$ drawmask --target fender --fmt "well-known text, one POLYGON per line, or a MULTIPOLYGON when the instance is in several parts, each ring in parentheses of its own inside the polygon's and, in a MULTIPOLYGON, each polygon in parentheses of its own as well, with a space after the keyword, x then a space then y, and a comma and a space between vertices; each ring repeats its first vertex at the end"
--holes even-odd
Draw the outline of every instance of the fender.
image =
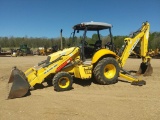
POLYGON ((92 59, 92 64, 96 63, 101 57, 108 55, 110 55, 116 58, 119 56, 115 55, 117 54, 112 51, 107 49, 102 49, 98 50, 93 56, 92 59))

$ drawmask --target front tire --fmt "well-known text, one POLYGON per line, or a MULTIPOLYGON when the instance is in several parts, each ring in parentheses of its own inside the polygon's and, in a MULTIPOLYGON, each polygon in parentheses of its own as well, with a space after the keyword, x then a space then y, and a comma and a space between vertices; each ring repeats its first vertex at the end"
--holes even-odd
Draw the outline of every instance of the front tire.
POLYGON ((54 87, 55 91, 63 91, 70 90, 72 88, 73 80, 72 76, 68 73, 66 72, 58 72, 54 77, 52 82, 54 87))
POLYGON ((104 58, 98 62, 93 71, 96 81, 100 84, 104 85, 109 84, 113 84, 117 82, 118 80, 120 69, 118 64, 116 60, 114 59, 116 58, 109 57, 108 58, 104 58))

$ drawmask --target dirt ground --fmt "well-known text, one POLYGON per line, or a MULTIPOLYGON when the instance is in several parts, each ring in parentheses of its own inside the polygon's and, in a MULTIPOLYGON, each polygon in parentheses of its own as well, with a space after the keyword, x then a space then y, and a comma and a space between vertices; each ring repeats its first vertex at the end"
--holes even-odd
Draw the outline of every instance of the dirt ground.
MULTIPOLYGON (((133 86, 128 82, 124 82, 120 77, 118 83, 111 85, 98 85, 92 82, 91 80, 87 81, 76 81, 73 85, 73 89, 69 91, 61 92, 55 92, 52 86, 48 87, 47 86, 40 89, 32 90, 31 95, 26 97, 7 100, 6 99, 8 95, 8 85, 7 83, 13 66, 17 66, 20 70, 24 71, 31 67, 35 65, 42 60, 46 59, 46 56, 30 56, 26 57, 0 57, 0 116, 0 120, 38 120, 36 119, 43 120, 160 120, 160 59, 152 59, 151 63, 154 70, 152 76, 147 77, 139 76, 146 81, 146 86, 133 86)), ((142 59, 133 59, 129 58, 124 68, 127 70, 138 70, 140 64, 142 59)))

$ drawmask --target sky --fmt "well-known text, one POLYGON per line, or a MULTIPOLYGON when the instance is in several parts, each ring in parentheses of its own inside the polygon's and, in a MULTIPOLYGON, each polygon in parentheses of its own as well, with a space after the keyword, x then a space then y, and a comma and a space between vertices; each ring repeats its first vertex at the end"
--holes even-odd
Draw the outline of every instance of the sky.
POLYGON ((63 37, 69 37, 71 32, 73 31, 72 27, 76 24, 83 22, 95 21, 96 22, 105 22, 113 25, 112 32, 113 35, 128 35, 132 32, 140 28, 143 22, 148 21, 151 27, 149 32, 160 32, 160 0, 0 0, 0 37, 39 37, 56 38, 60 36, 60 30, 63 29, 63 37))

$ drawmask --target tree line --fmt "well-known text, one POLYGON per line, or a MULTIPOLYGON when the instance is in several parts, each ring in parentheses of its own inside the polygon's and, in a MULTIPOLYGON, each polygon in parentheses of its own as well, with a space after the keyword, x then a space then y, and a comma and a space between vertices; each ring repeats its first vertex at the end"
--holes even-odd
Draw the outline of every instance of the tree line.
MULTIPOLYGON (((26 44, 31 48, 45 47, 49 48, 48 47, 58 46, 58 48, 60 48, 61 42, 61 38, 42 38, 24 37, 0 37, 0 47, 3 48, 5 47, 10 48, 18 48, 20 45, 25 44, 26 44)), ((150 33, 148 48, 151 49, 153 49, 160 48, 160 32, 152 32, 154 33, 150 33)), ((78 37, 75 37, 73 42, 72 38, 67 38, 63 37, 62 39, 63 47, 64 48, 72 46, 79 46, 81 42, 82 38, 82 36, 78 37)), ((123 42, 126 37, 129 37, 127 36, 114 36, 113 38, 114 42, 114 45, 120 49, 123 44, 123 42)), ((95 42, 98 38, 97 34, 93 34, 91 37, 87 37, 86 40, 89 44, 94 44, 95 42)), ((111 41, 110 40, 109 36, 101 36, 102 42, 102 46, 104 46, 107 42, 111 41)))

